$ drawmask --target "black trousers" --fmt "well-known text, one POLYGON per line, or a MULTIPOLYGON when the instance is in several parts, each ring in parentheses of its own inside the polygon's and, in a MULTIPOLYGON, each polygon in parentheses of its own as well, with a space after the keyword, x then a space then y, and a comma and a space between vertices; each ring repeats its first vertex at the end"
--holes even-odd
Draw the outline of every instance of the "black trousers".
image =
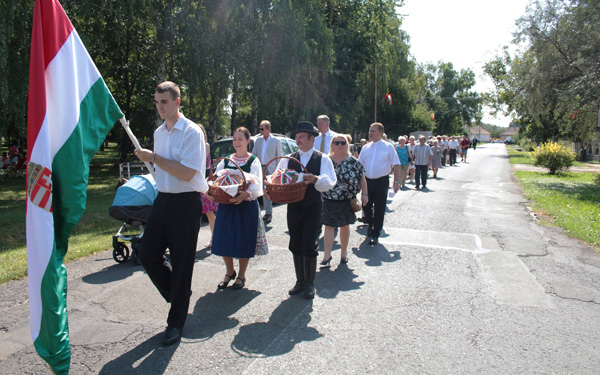
POLYGON ((363 206, 363 212, 365 220, 371 230, 371 235, 375 237, 379 237, 383 224, 389 186, 389 176, 384 176, 384 177, 373 179, 366 178, 368 189, 368 196, 369 200, 367 205, 363 206))
POLYGON ((450 166, 456 164, 457 154, 457 150, 455 149, 450 149, 450 166))
POLYGON ((309 206, 303 206, 302 202, 288 204, 287 215, 287 223, 290 236, 289 249, 294 255, 300 255, 309 258, 315 258, 319 255, 315 244, 318 238, 321 228, 322 203, 320 200, 309 206))
POLYGON ((415 184, 418 188, 420 186, 425 187, 427 183, 428 171, 428 165, 415 165, 415 184))
POLYGON ((192 277, 202 210, 200 194, 195 192, 177 194, 159 193, 154 203, 149 220, 145 228, 140 254, 140 258, 143 266, 153 283, 166 301, 171 303, 167 323, 169 327, 183 328, 186 319, 190 301, 192 277), (171 264, 166 260, 165 253, 169 248, 171 264))
POLYGON ((444 166, 445 166, 446 162, 447 154, 447 149, 444 149, 443 152, 443 157, 441 159, 441 165, 444 166))

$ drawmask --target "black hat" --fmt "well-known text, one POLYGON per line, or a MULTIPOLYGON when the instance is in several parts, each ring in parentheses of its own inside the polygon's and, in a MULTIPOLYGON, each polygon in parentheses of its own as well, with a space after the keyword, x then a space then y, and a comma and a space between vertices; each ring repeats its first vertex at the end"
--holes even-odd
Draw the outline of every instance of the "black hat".
POLYGON ((295 130, 291 132, 290 138, 294 138, 296 133, 301 132, 305 132, 312 135, 316 136, 320 135, 318 131, 312 123, 307 121, 302 121, 298 122, 295 130))

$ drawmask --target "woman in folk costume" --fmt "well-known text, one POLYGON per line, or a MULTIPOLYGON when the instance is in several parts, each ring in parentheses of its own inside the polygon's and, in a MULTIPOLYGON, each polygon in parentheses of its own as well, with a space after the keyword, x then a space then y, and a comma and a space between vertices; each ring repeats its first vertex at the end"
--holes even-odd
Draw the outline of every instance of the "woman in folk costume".
MULTIPOLYGON (((250 260, 258 250, 261 253, 266 253, 266 240, 263 223, 259 218, 260 213, 257 198, 263 195, 261 164, 259 158, 247 152, 250 141, 250 133, 246 128, 241 127, 236 129, 233 135, 233 145, 236 151, 230 158, 234 161, 245 174, 246 180, 249 184, 246 191, 240 191, 236 197, 232 197, 230 204, 220 203, 215 224, 212 247, 212 254, 223 257, 226 267, 226 272, 225 276, 218 286, 219 290, 226 288, 230 281, 234 280, 233 289, 240 289, 244 287, 246 279, 245 274, 250 260), (233 258, 239 258, 239 274, 235 271, 233 258)), ((221 160, 216 169, 216 173, 224 169, 228 169, 238 171, 238 169, 227 160, 221 160)), ((205 194, 210 200, 214 199, 209 194, 205 194)))

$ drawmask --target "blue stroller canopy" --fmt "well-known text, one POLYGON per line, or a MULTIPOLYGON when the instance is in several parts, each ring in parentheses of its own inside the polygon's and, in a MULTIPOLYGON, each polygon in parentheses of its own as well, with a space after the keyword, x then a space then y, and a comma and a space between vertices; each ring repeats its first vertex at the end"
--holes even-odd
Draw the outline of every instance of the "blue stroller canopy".
POLYGON ((149 174, 145 175, 137 175, 133 176, 123 185, 118 188, 112 205, 115 206, 152 206, 154 201, 158 194, 158 190, 152 175, 149 174))

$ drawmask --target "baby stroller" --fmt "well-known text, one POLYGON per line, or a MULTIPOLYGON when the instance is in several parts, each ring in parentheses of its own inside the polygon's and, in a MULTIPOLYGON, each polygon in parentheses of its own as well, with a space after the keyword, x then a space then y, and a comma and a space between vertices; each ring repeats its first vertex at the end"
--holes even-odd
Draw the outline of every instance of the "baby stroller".
POLYGON ((135 264, 141 264, 139 256, 139 252, 144 231, 144 226, 149 218, 153 203, 158 194, 158 190, 151 174, 146 175, 137 175, 133 176, 126 182, 118 188, 112 205, 109 209, 109 215, 114 218, 124 222, 116 235, 113 235, 113 257, 116 262, 121 263, 126 261, 130 255, 130 250, 124 242, 118 240, 131 241, 132 257, 135 264), (125 232, 128 226, 139 226, 141 233, 134 235, 126 235, 121 233, 125 232))

